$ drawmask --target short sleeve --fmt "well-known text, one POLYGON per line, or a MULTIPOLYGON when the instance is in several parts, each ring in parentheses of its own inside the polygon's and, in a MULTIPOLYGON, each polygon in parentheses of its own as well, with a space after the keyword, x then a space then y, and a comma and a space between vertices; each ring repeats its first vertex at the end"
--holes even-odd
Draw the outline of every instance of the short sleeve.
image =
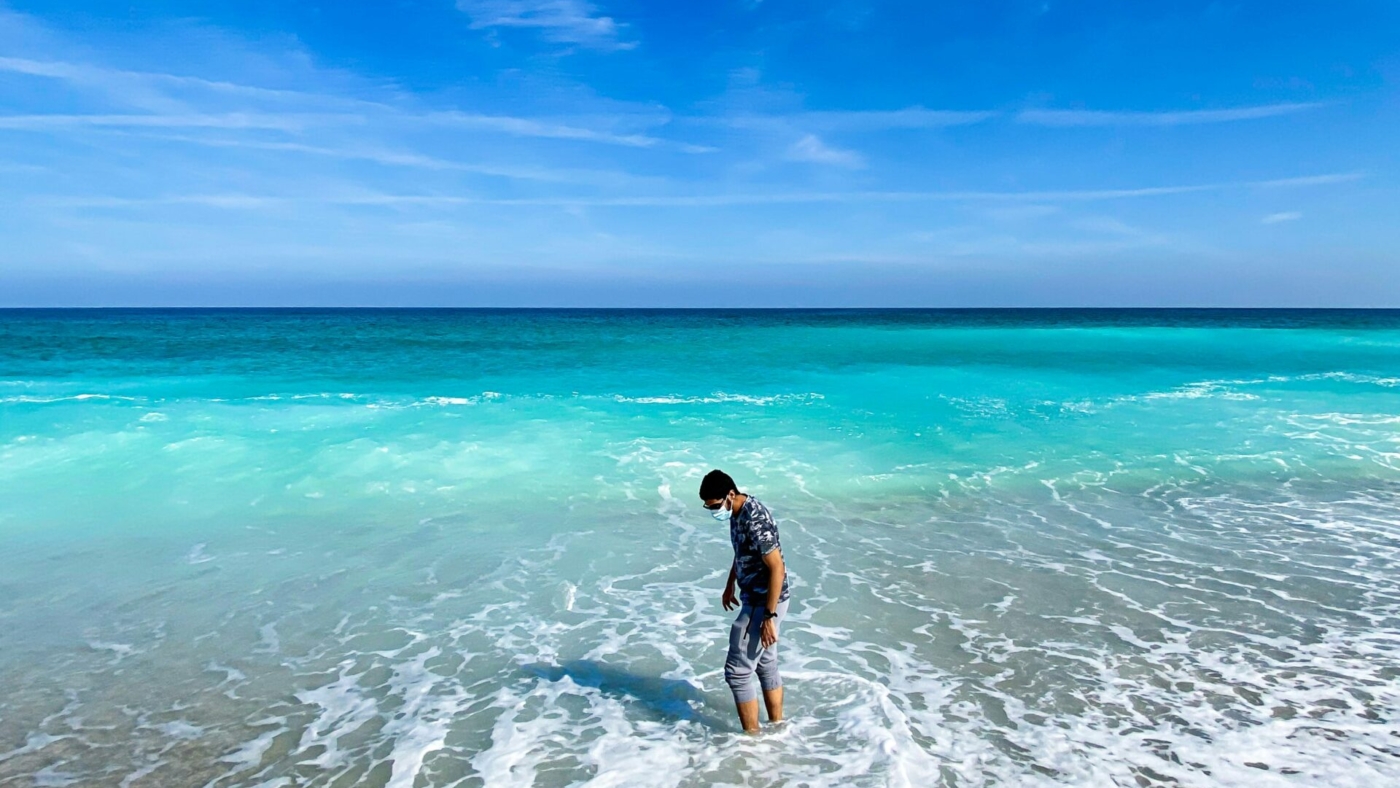
POLYGON ((764 507, 755 512, 749 523, 749 541, 760 555, 765 555, 780 546, 778 529, 770 513, 764 507))

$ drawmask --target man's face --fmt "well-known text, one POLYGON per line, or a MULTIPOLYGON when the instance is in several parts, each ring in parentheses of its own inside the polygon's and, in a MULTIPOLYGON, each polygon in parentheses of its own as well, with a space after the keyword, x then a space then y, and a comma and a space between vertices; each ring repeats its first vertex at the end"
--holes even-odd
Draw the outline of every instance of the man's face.
POLYGON ((706 510, 713 512, 722 509, 728 501, 730 493, 725 496, 717 499, 705 500, 703 505, 706 510))

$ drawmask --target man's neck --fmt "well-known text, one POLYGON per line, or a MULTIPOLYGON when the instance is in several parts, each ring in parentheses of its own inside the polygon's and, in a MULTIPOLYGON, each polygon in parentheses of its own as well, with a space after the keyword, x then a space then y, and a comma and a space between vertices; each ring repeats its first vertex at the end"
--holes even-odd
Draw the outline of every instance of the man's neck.
POLYGON ((738 493, 734 500, 732 512, 737 514, 746 502, 748 498, 747 494, 738 493))

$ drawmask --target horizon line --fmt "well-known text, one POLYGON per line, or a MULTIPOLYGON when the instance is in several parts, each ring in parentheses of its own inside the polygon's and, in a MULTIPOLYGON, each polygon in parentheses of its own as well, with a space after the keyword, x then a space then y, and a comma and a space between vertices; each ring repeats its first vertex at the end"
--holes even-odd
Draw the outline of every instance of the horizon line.
POLYGON ((228 305, 208 306, 184 305, 176 306, 58 305, 54 306, 0 306, 0 312, 43 311, 662 311, 685 312, 784 311, 1111 311, 1240 311, 1266 312, 1270 311, 1349 312, 1400 312, 1400 305, 1380 307, 1368 306, 1100 306, 1047 305, 1001 306, 751 306, 717 307, 635 306, 464 306, 430 305, 373 306, 369 305, 228 305))

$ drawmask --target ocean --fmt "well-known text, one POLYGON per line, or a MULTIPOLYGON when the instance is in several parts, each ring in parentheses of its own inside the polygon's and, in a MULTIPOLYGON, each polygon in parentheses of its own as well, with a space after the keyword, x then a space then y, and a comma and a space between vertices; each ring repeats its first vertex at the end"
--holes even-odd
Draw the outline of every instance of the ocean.
POLYGON ((1380 786, 1400 779, 1400 311, 1088 311, 97 310, 0 313, 0 786, 998 786, 1380 786), (722 672, 729 618, 719 599, 731 556, 726 527, 701 510, 697 485, 710 468, 723 469, 778 516, 793 598, 780 643, 788 721, 751 738, 740 732, 722 672))

